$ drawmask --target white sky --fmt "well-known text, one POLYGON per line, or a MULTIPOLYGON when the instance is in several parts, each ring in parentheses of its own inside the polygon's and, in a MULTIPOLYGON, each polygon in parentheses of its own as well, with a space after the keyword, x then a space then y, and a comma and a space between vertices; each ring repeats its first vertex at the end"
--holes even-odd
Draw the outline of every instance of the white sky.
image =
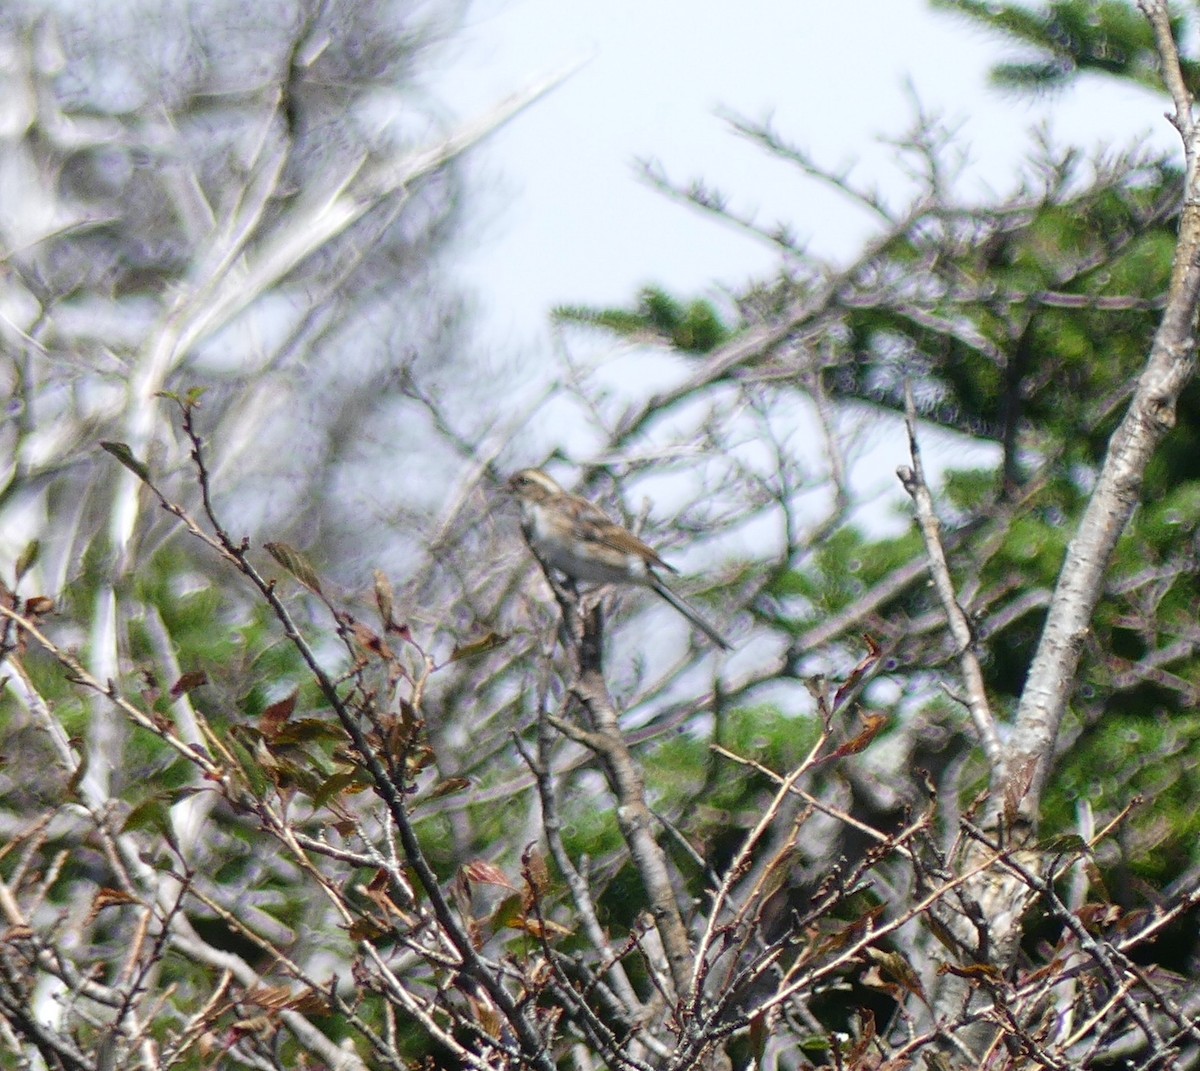
POLYGON ((1034 123, 1049 118, 1060 142, 1125 146, 1141 137, 1177 152, 1176 137, 1162 115, 1166 98, 1093 76, 1068 93, 1034 104, 985 89, 987 66, 1006 54, 1004 45, 961 19, 930 13, 925 0, 496 0, 474 0, 467 25, 453 37, 432 92, 464 120, 486 111, 517 88, 586 54, 593 58, 568 81, 471 152, 467 232, 455 249, 460 277, 475 297, 480 345, 535 366, 557 360, 549 339, 549 311, 557 304, 629 304, 640 287, 652 282, 680 295, 739 287, 773 269, 776 254, 763 243, 665 197, 637 178, 634 159, 650 156, 681 183, 700 177, 730 194, 737 209, 771 224, 783 219, 819 254, 845 258, 860 245, 873 221, 844 200, 734 136, 716 113, 721 107, 754 118, 772 114, 776 129, 832 166, 854 166, 855 180, 900 193, 904 186, 890 148, 879 139, 903 132, 914 119, 908 80, 927 110, 946 114, 969 149, 974 183, 1008 190, 1034 123))
MULTIPOLYGON (((585 54, 593 58, 568 81, 474 151, 470 236, 458 249, 460 276, 477 298, 477 339, 492 352, 536 365, 557 360, 550 343, 549 312, 556 304, 629 305, 640 286, 655 282, 674 294, 709 293, 770 273, 776 257, 768 246, 652 190, 635 173, 634 160, 653 156, 678 183, 700 178, 731 196, 735 208, 771 224, 784 219, 816 253, 843 260, 857 249, 874 222, 838 196, 733 135, 716 113, 721 107, 753 119, 771 115, 777 130, 830 166, 852 166, 855 179, 901 196, 905 184, 886 139, 904 134, 914 120, 913 96, 956 128, 969 160, 968 190, 1012 189, 1034 125, 1048 122, 1056 145, 1125 148, 1140 140, 1178 152, 1178 140, 1163 115, 1168 99, 1113 81, 1090 76, 1066 92, 1033 103, 986 87, 989 65, 1020 53, 962 19, 932 13, 924 0, 507 0, 478 0, 466 29, 452 44, 457 55, 434 89, 462 119, 483 111, 520 86, 585 54)), ((906 455, 901 430, 884 421, 858 450, 863 460, 851 481, 867 499, 903 497, 893 472, 906 455)), ((926 461, 936 473, 942 460, 964 461, 961 442, 932 433, 925 437, 926 461)))
POLYGON ((1016 51, 960 19, 931 13, 924 0, 648 0, 480 0, 455 46, 459 56, 436 90, 465 118, 537 76, 583 54, 595 57, 564 85, 477 149, 476 234, 462 252, 462 273, 480 297, 483 334, 498 346, 543 349, 548 310, 555 304, 628 303, 639 286, 654 281, 679 294, 743 281, 774 263, 768 248, 653 191, 635 175, 634 159, 653 156, 679 181, 702 177, 769 222, 786 219, 817 253, 846 256, 864 236, 867 218, 731 134, 716 112, 721 106, 754 119, 771 113, 777 129, 831 165, 859 163, 854 175, 888 190, 901 182, 882 138, 903 133, 913 118, 909 79, 923 105, 959 126, 976 182, 1009 189, 1033 124, 1048 119, 1060 143, 1123 146, 1148 137, 1174 151, 1178 141, 1163 116, 1167 100, 1096 76, 1046 101, 1032 103, 986 88, 987 66, 1016 51))

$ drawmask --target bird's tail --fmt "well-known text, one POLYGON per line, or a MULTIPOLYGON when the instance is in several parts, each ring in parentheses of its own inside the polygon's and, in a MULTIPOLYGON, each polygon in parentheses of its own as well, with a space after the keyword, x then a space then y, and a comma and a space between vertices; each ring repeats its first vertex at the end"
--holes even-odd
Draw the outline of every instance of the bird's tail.
POLYGON ((714 627, 704 620, 697 611, 680 596, 673 591, 659 577, 654 577, 651 587, 654 591, 690 621, 694 626, 708 637, 715 645, 724 650, 732 650, 732 645, 717 632, 714 627))

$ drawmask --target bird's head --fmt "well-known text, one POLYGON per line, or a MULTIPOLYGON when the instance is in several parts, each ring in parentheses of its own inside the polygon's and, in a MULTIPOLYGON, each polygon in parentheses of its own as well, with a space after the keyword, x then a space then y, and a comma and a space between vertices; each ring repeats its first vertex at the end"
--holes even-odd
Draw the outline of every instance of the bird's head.
POLYGON ((513 475, 507 483, 508 490, 519 498, 532 502, 541 502, 564 493, 562 488, 550 477, 540 470, 532 469, 524 469, 513 475))

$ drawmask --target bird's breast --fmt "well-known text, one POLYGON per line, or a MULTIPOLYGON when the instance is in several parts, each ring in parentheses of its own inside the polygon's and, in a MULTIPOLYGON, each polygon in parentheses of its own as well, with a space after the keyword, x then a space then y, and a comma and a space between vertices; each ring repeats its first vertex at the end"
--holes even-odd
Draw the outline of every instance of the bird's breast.
POLYGON ((641 556, 584 538, 542 510, 535 508, 528 511, 524 519, 525 532, 532 549, 545 564, 575 579, 593 583, 621 583, 648 584, 651 580, 646 561, 641 556))

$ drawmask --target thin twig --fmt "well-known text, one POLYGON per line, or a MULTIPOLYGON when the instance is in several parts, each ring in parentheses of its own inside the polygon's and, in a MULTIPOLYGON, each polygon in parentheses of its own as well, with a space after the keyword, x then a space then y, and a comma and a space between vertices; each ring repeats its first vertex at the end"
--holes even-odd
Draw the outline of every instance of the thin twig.
POLYGON ((917 413, 910 383, 905 384, 906 417, 912 466, 898 468, 898 477, 913 500, 925 545, 929 569, 952 635, 957 646, 960 669, 967 691, 966 701, 981 745, 994 773, 999 770, 1002 757, 1001 747, 987 697, 981 665, 974 649, 975 641, 971 626, 957 600, 944 548, 940 536, 940 526, 925 477, 917 436, 917 413))

